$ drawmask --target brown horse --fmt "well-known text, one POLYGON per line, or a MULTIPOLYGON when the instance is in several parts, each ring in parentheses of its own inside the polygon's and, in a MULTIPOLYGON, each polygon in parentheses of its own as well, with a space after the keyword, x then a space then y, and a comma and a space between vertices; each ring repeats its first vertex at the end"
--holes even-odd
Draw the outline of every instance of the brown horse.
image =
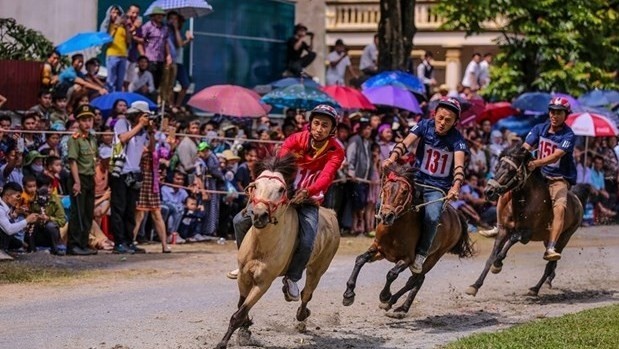
POLYGON ((420 207, 415 205, 416 189, 412 172, 409 167, 393 165, 388 171, 382 184, 382 204, 378 213, 378 217, 381 222, 376 229, 375 240, 367 251, 356 258, 355 265, 347 284, 347 288, 343 296, 343 305, 348 306, 354 303, 356 282, 360 270, 365 263, 384 259, 397 264, 387 274, 387 281, 380 295, 381 308, 388 310, 398 301, 401 296, 410 291, 405 303, 386 316, 399 318, 404 317, 410 308, 415 297, 424 282, 425 276, 445 253, 449 252, 462 257, 469 257, 473 254, 468 233, 466 220, 449 204, 442 214, 438 230, 420 274, 413 274, 402 289, 392 295, 390 289, 392 284, 401 272, 410 267, 414 261, 416 246, 420 237, 424 213, 420 207))
MULTIPOLYGON (((247 342, 251 334, 248 328, 252 323, 248 315, 249 311, 267 291, 276 277, 285 275, 297 244, 297 234, 299 227, 298 215, 295 208, 288 206, 289 189, 297 171, 295 158, 290 155, 279 158, 273 158, 257 163, 256 173, 261 173, 248 189, 251 206, 251 214, 253 225, 243 240, 238 253, 238 263, 239 267, 238 286, 240 295, 238 303, 238 310, 232 315, 227 332, 216 348, 220 349, 225 348, 235 330, 239 328, 239 342, 247 342)), ((320 207, 319 212, 319 225, 311 256, 306 268, 306 279, 305 286, 301 293, 301 302, 296 315, 297 321, 304 321, 311 315, 307 305, 321 277, 325 273, 338 249, 340 237, 337 219, 334 211, 320 207)))
MULTIPOLYGON (((466 290, 467 294, 475 296, 487 275, 489 270, 496 274, 502 270, 503 261, 510 248, 517 242, 525 244, 531 240, 548 242, 550 226, 553 218, 552 203, 546 182, 538 168, 530 173, 527 169, 527 163, 531 160, 532 154, 520 146, 516 146, 505 150, 500 157, 495 179, 489 181, 485 191, 486 196, 491 200, 495 200, 501 195, 505 196, 500 199, 507 204, 500 206, 498 227, 499 232, 496 238, 493 249, 479 278, 466 290)), ((583 215, 583 207, 577 196, 573 192, 569 192, 563 232, 556 243, 555 250, 561 253, 573 234, 581 224, 583 215)), ((529 295, 537 296, 542 285, 546 282, 552 287, 557 261, 549 261, 546 266, 542 277, 537 284, 529 289, 529 295)))

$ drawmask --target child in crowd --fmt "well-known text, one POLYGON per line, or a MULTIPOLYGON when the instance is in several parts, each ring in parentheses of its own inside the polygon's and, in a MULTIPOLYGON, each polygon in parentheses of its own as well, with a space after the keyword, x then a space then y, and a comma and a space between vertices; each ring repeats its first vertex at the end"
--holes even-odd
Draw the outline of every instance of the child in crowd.
POLYGON ((57 133, 52 133, 47 135, 45 143, 38 148, 38 152, 47 156, 52 156, 59 157, 61 156, 60 149, 60 135, 57 133))
POLYGON ((199 229, 202 225, 202 222, 204 218, 204 212, 200 209, 197 198, 193 196, 188 196, 185 200, 185 208, 178 227, 178 235, 189 242, 197 242, 206 240, 206 238, 199 233, 199 229))
POLYGON ((67 222, 64 209, 60 200, 59 196, 52 192, 50 186, 51 183, 47 177, 42 176, 36 180, 34 187, 34 193, 32 193, 33 186, 29 185, 27 190, 29 195, 33 194, 33 199, 30 204, 30 213, 41 214, 42 220, 33 227, 34 245, 38 247, 47 247, 51 248, 51 253, 57 255, 62 256, 66 254, 66 246, 61 240, 60 229, 65 226, 67 222))
POLYGON ((41 176, 47 178, 50 182, 50 191, 55 194, 59 195, 63 195, 68 192, 67 189, 67 173, 63 174, 62 162, 60 158, 56 156, 48 156, 45 160, 45 167, 43 172, 41 176))

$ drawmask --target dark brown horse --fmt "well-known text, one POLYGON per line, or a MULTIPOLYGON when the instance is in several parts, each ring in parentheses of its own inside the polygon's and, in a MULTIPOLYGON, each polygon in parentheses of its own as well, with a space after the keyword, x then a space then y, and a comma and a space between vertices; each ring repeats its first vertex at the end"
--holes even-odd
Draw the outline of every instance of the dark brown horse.
POLYGON ((347 283, 347 288, 343 296, 343 305, 348 306, 354 303, 356 282, 360 270, 365 263, 384 259, 397 264, 387 274, 387 281, 380 295, 381 308, 388 310, 398 301, 401 296, 410 291, 409 295, 403 305, 395 309, 393 313, 386 313, 389 317, 403 318, 410 308, 415 297, 424 282, 425 276, 445 253, 449 252, 462 257, 468 257, 473 255, 465 219, 449 204, 442 214, 438 230, 423 267, 422 273, 412 275, 402 289, 392 295, 390 288, 400 273, 411 266, 414 260, 416 247, 420 237, 424 213, 417 205, 415 184, 410 168, 394 165, 387 172, 382 184, 382 204, 378 213, 378 217, 381 222, 376 229, 375 240, 367 251, 357 257, 352 273, 347 283))
MULTIPOLYGON (((550 226, 553 218, 552 203, 546 182, 539 169, 529 172, 526 167, 532 156, 530 152, 517 146, 504 151, 500 158, 495 180, 490 180, 484 192, 490 200, 495 200, 501 195, 505 196, 501 198, 506 204, 499 210, 499 232, 496 238, 493 249, 479 278, 466 290, 467 294, 475 296, 490 270, 495 274, 500 272, 507 253, 512 246, 518 242, 525 244, 531 240, 548 242, 550 226)), ((577 196, 573 192, 568 192, 567 208, 565 216, 564 229, 556 243, 555 250, 561 254, 573 234, 581 224, 583 215, 583 207, 577 196)), ((529 295, 536 296, 545 281, 551 287, 551 283, 555 276, 557 261, 549 261, 546 266, 542 277, 537 284, 529 289, 529 295)))

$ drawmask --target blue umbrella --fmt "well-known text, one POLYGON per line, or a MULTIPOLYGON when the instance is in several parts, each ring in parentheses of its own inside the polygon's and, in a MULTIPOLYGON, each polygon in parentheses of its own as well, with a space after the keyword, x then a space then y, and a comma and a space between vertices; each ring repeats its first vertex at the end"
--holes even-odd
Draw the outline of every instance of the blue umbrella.
POLYGON ((388 85, 406 89, 425 99, 425 87, 420 79, 413 75, 400 71, 385 71, 387 72, 380 73, 369 79, 362 85, 363 89, 388 85))
POLYGON ((94 47, 102 46, 112 41, 112 37, 108 34, 103 32, 86 32, 82 33, 79 33, 57 46, 56 49, 60 54, 64 55, 70 53, 79 51, 94 47))
POLYGON ((197 17, 204 16, 210 14, 213 10, 212 6, 208 4, 205 0, 156 0, 149 6, 145 13, 146 16, 150 15, 155 7, 159 7, 164 10, 169 11, 173 10, 177 12, 182 16, 186 18, 197 17))
POLYGON ((147 102, 151 110, 155 110, 157 106, 153 101, 142 95, 136 93, 128 92, 113 92, 108 94, 98 97, 92 100, 90 104, 95 107, 101 110, 103 115, 107 117, 112 110, 114 103, 118 100, 123 100, 127 102, 129 107, 132 103, 136 101, 143 101, 147 102))
POLYGON ((527 92, 520 95, 512 104, 513 107, 520 110, 524 112, 530 112, 534 114, 544 114, 548 112, 548 105, 552 97, 549 93, 543 92, 527 92))
POLYGON ((587 93, 583 95, 579 98, 580 103, 585 106, 594 107, 603 107, 608 106, 612 104, 619 103, 619 92, 612 90, 595 90, 587 93))
POLYGON ((288 77, 289 78, 285 78, 272 82, 270 85, 274 88, 283 88, 296 84, 303 84, 303 85, 317 89, 321 89, 319 88, 323 87, 312 79, 308 79, 288 77))
POLYGON ((300 84, 295 84, 287 87, 275 90, 263 96, 261 100, 265 103, 280 108, 294 108, 308 110, 312 109, 320 104, 327 104, 335 107, 339 107, 339 105, 335 100, 325 93, 317 89, 300 84))

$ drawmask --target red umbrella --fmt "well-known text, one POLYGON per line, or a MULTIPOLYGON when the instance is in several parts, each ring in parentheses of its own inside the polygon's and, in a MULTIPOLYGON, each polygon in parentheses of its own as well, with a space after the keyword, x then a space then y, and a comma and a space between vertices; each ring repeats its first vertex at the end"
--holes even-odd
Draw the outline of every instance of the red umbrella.
POLYGON ((484 120, 489 120, 493 124, 502 119, 506 117, 518 114, 518 110, 512 107, 511 103, 507 102, 499 102, 493 103, 486 104, 484 111, 479 115, 477 117, 477 122, 481 122, 484 120))
POLYGON ((483 113, 485 106, 485 102, 481 99, 476 98, 468 100, 468 103, 471 105, 467 108, 463 108, 465 109, 461 112, 460 122, 462 126, 475 121, 477 117, 483 113))
POLYGON ((231 85, 217 85, 208 87, 193 95, 187 105, 206 111, 227 116, 244 117, 259 117, 267 114, 271 107, 260 102, 260 96, 255 92, 249 89, 239 86, 231 85))
POLYGON ((586 112, 582 113, 576 113, 569 115, 565 123, 572 128, 574 134, 582 136, 604 137, 611 136, 617 136, 619 132, 615 123, 604 115, 586 112))
POLYGON ((371 110, 375 109, 374 105, 368 100, 368 98, 359 91, 355 89, 348 87, 336 85, 323 87, 322 89, 323 91, 337 101, 340 106, 344 109, 367 109, 371 110))

